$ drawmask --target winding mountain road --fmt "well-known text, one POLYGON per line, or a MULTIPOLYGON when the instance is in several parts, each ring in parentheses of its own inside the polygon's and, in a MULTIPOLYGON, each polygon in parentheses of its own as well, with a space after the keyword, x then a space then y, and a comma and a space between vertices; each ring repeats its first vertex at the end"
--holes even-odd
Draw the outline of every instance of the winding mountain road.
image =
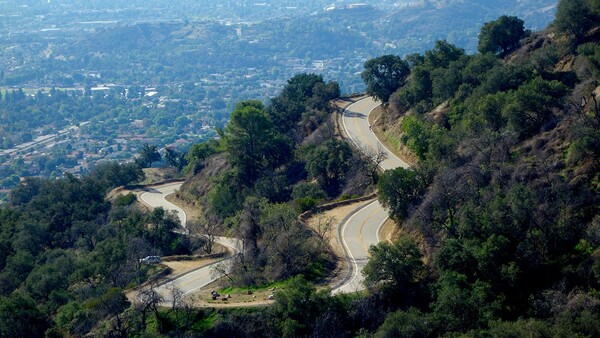
MULTIPOLYGON (((361 206, 343 220, 339 234, 350 263, 350 273, 342 285, 334 289, 333 293, 345 293, 354 292, 364 289, 362 271, 368 260, 368 247, 379 242, 379 230, 388 217, 388 213, 381 205, 378 200, 374 199, 361 206)), ((343 126, 348 138, 358 147, 364 150, 367 149, 374 152, 385 151, 386 159, 379 165, 385 170, 401 167, 407 168, 410 166, 398 158, 382 144, 371 130, 368 118, 369 114, 380 104, 371 97, 367 97, 352 104, 345 109, 342 119, 343 126)))
MULTIPOLYGON (((155 289, 162 297, 165 303, 169 302, 171 298, 173 286, 175 286, 186 295, 191 293, 211 283, 216 279, 211 272, 215 263, 192 270, 175 277, 160 285, 155 289)), ((177 182, 150 188, 139 196, 143 202, 154 208, 158 207, 162 207, 166 210, 171 210, 175 211, 185 229, 187 219, 185 212, 179 207, 171 203, 165 199, 168 195, 172 194, 181 187, 182 182, 177 182)), ((235 253, 239 252, 241 247, 241 241, 235 239, 223 237, 216 237, 214 241, 229 248, 235 253)), ((228 260, 233 257, 229 257, 218 261, 218 263, 228 264, 228 260)))
POLYGON ((142 201, 153 208, 162 207, 166 210, 175 211, 180 221, 181 225, 185 228, 187 220, 187 217, 185 213, 181 208, 170 202, 166 200, 166 196, 175 193, 176 190, 180 188, 183 182, 175 182, 153 187, 146 188, 146 191, 141 194, 140 197, 142 201))
MULTIPOLYGON (((364 278, 361 272, 368 260, 368 247, 379 242, 378 234, 381 227, 388 217, 388 213, 381 205, 376 198, 367 202, 345 218, 339 231, 342 243, 347 254, 350 265, 350 271, 349 275, 340 286, 333 289, 332 293, 346 293, 358 291, 364 289, 363 282, 364 278)), ((342 120, 344 129, 349 139, 358 147, 362 149, 369 149, 375 152, 383 150, 386 154, 386 159, 379 165, 385 170, 400 167, 408 168, 410 166, 398 158, 382 144, 371 130, 368 119, 369 114, 381 104, 371 98, 367 97, 350 105, 345 111, 342 120)), ((160 285, 157 290, 166 302, 170 301, 172 285, 176 286, 186 295, 192 293, 215 280, 211 275, 213 264, 183 274, 160 285)), ((141 199, 147 204, 153 207, 162 207, 167 210, 175 210, 184 228, 187 220, 185 212, 177 206, 167 201, 165 197, 179 189, 182 183, 178 182, 150 188, 141 195, 141 199)), ((240 241, 229 238, 216 238, 217 242, 229 247, 235 252, 239 252, 241 247, 240 241)))

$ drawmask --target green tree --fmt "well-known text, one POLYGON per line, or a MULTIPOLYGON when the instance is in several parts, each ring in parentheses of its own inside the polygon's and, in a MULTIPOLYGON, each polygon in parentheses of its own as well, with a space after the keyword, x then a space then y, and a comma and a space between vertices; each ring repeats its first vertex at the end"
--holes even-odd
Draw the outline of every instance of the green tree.
POLYGON ((518 88, 514 93, 514 101, 504 107, 503 114, 507 117, 509 125, 513 127, 520 135, 526 137, 538 131, 545 123, 549 122, 553 115, 552 108, 561 108, 563 104, 564 98, 569 89, 560 82, 555 80, 551 81, 544 80, 539 76, 518 88))
POLYGON ((334 139, 330 139, 321 145, 315 147, 308 150, 305 156, 306 160, 306 169, 312 178, 316 178, 323 189, 333 194, 336 193, 340 183, 350 165, 349 160, 352 156, 352 151, 347 142, 334 139))
POLYGON ((319 254, 315 249, 310 239, 310 232, 307 232, 307 228, 298 220, 298 215, 290 205, 281 203, 283 204, 268 204, 264 206, 261 214, 260 221, 263 243, 268 243, 264 251, 267 261, 265 272, 267 278, 277 280, 282 280, 301 273, 309 273, 308 269, 310 265, 316 263, 319 259, 319 254))
POLYGON ((407 311, 397 311, 387 315, 384 322, 374 335, 375 338, 411 337, 417 338, 422 337, 429 337, 433 336, 434 328, 433 321, 428 314, 425 314, 413 308, 412 308, 407 311))
POLYGON ((412 204, 420 198, 423 188, 423 183, 414 170, 406 169, 400 167, 392 170, 387 170, 380 178, 378 183, 379 193, 379 199, 383 206, 389 208, 391 217, 396 220, 399 221, 406 217, 412 204))
MULTIPOLYGON (((554 25, 557 31, 561 33, 565 33, 570 35, 577 39, 581 38, 591 26, 593 19, 590 4, 590 0, 562 0, 558 2, 554 25)), ((593 5, 597 6, 597 2, 593 5)))
POLYGON ((321 110, 326 108, 328 101, 333 99, 339 96, 339 85, 334 82, 325 83, 321 75, 311 74, 298 74, 288 80, 281 94, 271 100, 268 113, 275 127, 280 133, 292 136, 297 129, 297 125, 307 111, 312 110, 321 110))
POLYGON ((427 67, 430 71, 438 68, 446 68, 450 63, 459 59, 466 54, 465 53, 464 49, 455 46, 451 44, 444 40, 438 40, 432 50, 426 51, 423 61, 423 65, 427 67))
POLYGON ((213 155, 221 151, 221 146, 218 141, 214 139, 210 139, 210 140, 197 144, 192 145, 187 154, 185 158, 188 163, 185 168, 185 172, 195 174, 202 168, 202 164, 204 160, 213 155))
POLYGON ((175 149, 170 148, 166 148, 165 154, 164 158, 168 165, 173 167, 180 171, 187 165, 186 153, 183 153, 179 152, 175 149))
POLYGON ((426 158, 425 157, 429 148, 430 140, 430 131, 427 125, 417 116, 411 115, 404 118, 401 123, 401 129, 405 134, 401 137, 404 144, 422 160, 426 158))
POLYGON ((251 184, 267 169, 273 170, 288 160, 291 155, 291 146, 285 137, 277 132, 272 122, 264 109, 264 105, 260 101, 250 100, 238 103, 232 114, 231 119, 224 131, 226 149, 229 155, 230 164, 238 170, 238 176, 244 178, 245 184, 251 184))
POLYGON ((153 163, 161 160, 161 156, 158 151, 157 147, 154 145, 149 145, 148 143, 144 143, 139 153, 139 157, 135 161, 143 168, 150 168, 153 163))
POLYGON ((424 265, 422 261, 422 256, 415 241, 408 237, 404 236, 392 244, 386 241, 383 241, 369 248, 370 259, 363 270, 366 286, 370 288, 381 284, 398 290, 407 289, 411 286, 419 282, 424 276, 424 265))
POLYGON ((0 337, 44 337, 44 333, 49 326, 47 319, 37 307, 35 301, 25 294, 21 292, 15 292, 9 297, 0 297, 0 337))
POLYGON ((364 70, 361 76, 367 88, 365 92, 386 104, 393 93, 405 83, 406 79, 410 73, 408 62, 404 61, 399 56, 391 55, 384 55, 367 61, 364 66, 364 70))
POLYGON ((238 178, 231 171, 227 171, 218 178, 216 184, 210 191, 208 195, 209 203, 212 209, 219 217, 224 218, 235 215, 236 212, 243 207, 246 193, 242 190, 241 192, 238 188, 242 183, 238 182, 238 178))
POLYGON ((524 24, 523 20, 513 16, 508 16, 504 15, 494 21, 491 21, 483 25, 480 32, 479 37, 478 51, 483 54, 487 53, 500 54, 505 54, 510 51, 519 46, 519 42, 525 35, 524 24))
POLYGON ((435 283, 433 290, 435 300, 432 305, 434 312, 433 316, 435 317, 441 327, 450 332, 455 331, 464 332, 470 329, 488 326, 494 318, 495 319, 500 308, 499 302, 495 300, 491 291, 491 286, 487 283, 478 280, 474 282, 469 282, 465 275, 451 271, 442 273, 442 274, 435 283))
POLYGON ((273 310, 277 317, 283 319, 278 323, 283 337, 291 337, 310 336, 311 329, 310 326, 318 315, 320 311, 320 305, 326 297, 326 292, 317 292, 313 286, 301 276, 297 276, 292 278, 284 290, 279 291, 275 293, 275 298, 276 302, 273 310))
POLYGON ((144 179, 145 175, 140 166, 136 163, 128 163, 120 164, 115 161, 106 161, 98 164, 84 179, 86 182, 97 183, 106 191, 116 187, 138 182, 144 179))

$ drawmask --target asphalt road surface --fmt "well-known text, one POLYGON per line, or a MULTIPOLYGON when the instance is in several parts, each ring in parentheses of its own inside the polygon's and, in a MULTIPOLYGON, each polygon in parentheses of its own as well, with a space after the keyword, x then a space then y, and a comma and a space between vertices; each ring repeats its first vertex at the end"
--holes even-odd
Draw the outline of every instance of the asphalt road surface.
POLYGON ((174 192, 182 186, 182 182, 176 182, 154 187, 150 187, 140 196, 143 202, 154 208, 161 207, 168 211, 175 211, 181 223, 182 227, 186 228, 185 227, 187 220, 186 214, 182 209, 166 200, 165 197, 171 194, 176 193, 174 192))
MULTIPOLYGON (((225 269, 229 269, 232 257, 228 257, 209 265, 190 271, 178 276, 174 279, 162 284, 158 286, 156 290, 162 297, 164 302, 167 303, 171 301, 174 287, 180 290, 184 296, 192 293, 209 284, 219 278, 219 274, 214 274, 213 270, 217 264, 221 264, 225 269)), ((235 253, 239 252, 242 243, 238 240, 222 237, 217 237, 214 241, 233 249, 235 253)))
MULTIPOLYGON (((388 213, 377 200, 372 200, 365 203, 346 218, 341 230, 342 241, 350 262, 350 276, 341 286, 333 290, 334 293, 346 293, 358 291, 364 289, 362 270, 367 263, 369 246, 379 243, 378 233, 381 227, 388 217, 388 213)), ((368 97, 349 106, 346 110, 343 117, 343 126, 348 136, 352 142, 363 150, 369 149, 373 152, 382 151, 386 152, 386 160, 380 164, 383 169, 392 169, 400 166, 406 168, 410 167, 394 155, 382 145, 371 130, 368 120, 369 113, 380 104, 368 97)), ((214 264, 181 275, 172 280, 162 284, 157 289, 167 303, 171 298, 172 290, 174 285, 185 294, 190 294, 215 280, 213 272, 214 264)), ((170 194, 180 187, 182 183, 174 183, 152 188, 140 196, 143 201, 153 207, 162 207, 166 210, 175 210, 185 228, 186 216, 182 209, 165 200, 165 196, 170 194)), ((238 253, 241 245, 238 240, 227 238, 218 238, 218 242, 232 248, 238 253)), ((229 260, 223 260, 220 264, 228 264, 229 260)))
MULTIPOLYGON (((168 303, 171 299, 173 287, 175 286, 186 295, 192 293, 217 279, 218 276, 211 272, 216 264, 224 264, 227 268, 231 256, 215 263, 185 273, 174 278, 158 286, 156 290, 162 297, 165 303, 168 303)), ((152 207, 162 207, 166 210, 172 210, 176 212, 184 229, 187 219, 186 214, 182 209, 166 200, 165 197, 175 192, 183 184, 180 182, 148 188, 148 191, 141 194, 141 199, 147 204, 152 207)), ((214 241, 232 249, 236 253, 240 251, 241 243, 239 240, 222 237, 217 237, 214 241)))
MULTIPOLYGON (((349 258, 350 272, 348 279, 339 287, 334 289, 332 293, 345 293, 354 292, 364 289, 362 271, 368 260, 368 247, 379 242, 378 234, 381 227, 388 217, 388 213, 377 200, 370 200, 345 219, 340 232, 343 245, 349 258)), ((377 138, 371 130, 368 119, 369 115, 380 103, 368 97, 349 106, 345 111, 342 120, 347 135, 353 143, 361 149, 373 152, 382 151, 386 152, 386 160, 379 165, 385 170, 401 167, 408 168, 409 166, 388 150, 377 138)))

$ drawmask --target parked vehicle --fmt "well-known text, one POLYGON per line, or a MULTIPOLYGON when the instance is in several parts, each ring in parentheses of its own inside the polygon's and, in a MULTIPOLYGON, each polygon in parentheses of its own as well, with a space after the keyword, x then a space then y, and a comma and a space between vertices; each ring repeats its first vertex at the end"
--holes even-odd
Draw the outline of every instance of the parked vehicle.
POLYGON ((140 263, 145 264, 156 264, 161 262, 161 260, 159 256, 147 256, 147 257, 140 259, 140 263))

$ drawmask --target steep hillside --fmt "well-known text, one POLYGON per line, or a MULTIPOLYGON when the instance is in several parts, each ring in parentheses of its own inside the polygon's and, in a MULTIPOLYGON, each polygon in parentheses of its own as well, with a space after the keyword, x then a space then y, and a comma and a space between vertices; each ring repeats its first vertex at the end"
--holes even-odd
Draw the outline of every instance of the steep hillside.
MULTIPOLYGON (((526 316, 554 323, 553 332, 579 332, 585 335, 597 335, 597 329, 584 325, 580 316, 594 315, 586 319, 599 324, 597 290, 600 285, 599 187, 600 113, 597 97, 599 86, 598 8, 592 1, 575 9, 563 0, 553 28, 525 37, 515 49, 508 52, 468 55, 454 46, 441 42, 422 56, 409 58, 411 72, 390 99, 386 111, 378 117, 376 127, 382 135, 411 150, 420 159, 414 173, 422 180, 411 181, 403 169, 384 174, 379 186, 383 203, 389 206, 397 223, 417 236, 429 263, 432 301, 426 312, 444 320, 443 331, 481 330, 486 327, 496 330, 509 330, 509 324, 490 325, 489 318, 511 319, 526 316), (410 192, 408 184, 421 193, 410 199, 398 199, 396 195, 410 192), (405 177, 399 193, 392 177, 405 177), (589 21, 565 24, 563 20, 575 20, 585 16, 589 21), (567 325, 567 317, 574 321, 567 325)), ((380 280, 386 292, 405 294, 380 280)), ((519 332, 521 324, 511 324, 511 332, 519 332)))

